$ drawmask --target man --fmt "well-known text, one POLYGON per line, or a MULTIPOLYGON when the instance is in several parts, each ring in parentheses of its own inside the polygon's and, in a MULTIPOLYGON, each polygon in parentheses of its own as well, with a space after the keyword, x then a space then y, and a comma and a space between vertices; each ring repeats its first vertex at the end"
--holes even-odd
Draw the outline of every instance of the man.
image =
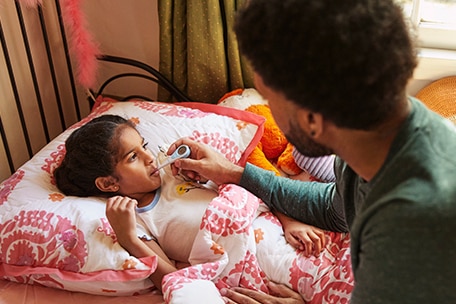
MULTIPOLYGON (((454 126, 426 108, 420 101, 406 96, 406 86, 416 66, 415 49, 400 7, 391 0, 252 0, 238 15, 235 28, 241 52, 249 59, 254 69, 256 88, 268 101, 277 124, 300 152, 309 156, 337 155, 335 166, 337 181, 331 184, 298 182, 278 177, 249 164, 244 168, 231 164, 205 146, 183 139, 175 144, 187 143, 192 149, 191 158, 177 161, 173 168, 175 174, 179 169, 193 179, 209 179, 218 184, 230 182, 239 184, 261 198, 273 209, 298 220, 328 230, 350 232, 352 261, 355 283, 351 303, 456 303, 454 280, 456 268, 456 175, 456 132, 454 126)), ((275 297, 241 289, 223 290, 222 294, 238 303, 303 303, 299 296, 282 286, 272 285, 271 290, 275 297)))

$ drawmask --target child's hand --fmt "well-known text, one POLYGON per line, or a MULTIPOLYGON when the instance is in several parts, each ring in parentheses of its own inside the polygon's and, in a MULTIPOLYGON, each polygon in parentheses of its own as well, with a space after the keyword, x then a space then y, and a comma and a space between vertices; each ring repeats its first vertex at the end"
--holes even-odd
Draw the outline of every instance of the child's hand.
POLYGON ((157 268, 149 277, 153 283, 160 291, 162 290, 161 285, 163 278, 166 274, 176 271, 173 263, 168 259, 166 255, 160 247, 154 240, 150 241, 144 242, 137 237, 136 228, 136 211, 137 201, 128 197, 116 196, 108 199, 106 206, 106 215, 111 226, 116 234, 119 244, 134 257, 139 258, 153 256, 157 257, 157 268))
POLYGON ((113 197, 109 198, 106 204, 106 215, 109 222, 115 233, 120 244, 123 245, 133 240, 137 239, 136 230, 136 216, 135 209, 137 205, 137 201, 128 197, 118 196, 113 197))
POLYGON ((304 251, 306 256, 314 255, 318 256, 325 247, 326 245, 326 240, 325 236, 324 231, 320 229, 310 225, 302 223, 287 216, 281 213, 275 212, 277 216, 282 224, 285 238, 290 245, 299 250, 304 251))

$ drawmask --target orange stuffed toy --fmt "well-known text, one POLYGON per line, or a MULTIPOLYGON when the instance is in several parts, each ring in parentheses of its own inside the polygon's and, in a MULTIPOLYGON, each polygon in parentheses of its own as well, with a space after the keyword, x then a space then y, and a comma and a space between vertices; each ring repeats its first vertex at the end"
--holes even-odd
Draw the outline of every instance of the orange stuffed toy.
POLYGON ((283 175, 282 172, 288 175, 296 175, 304 171, 297 166, 292 155, 293 147, 287 140, 284 134, 278 127, 272 115, 269 107, 267 103, 255 89, 239 89, 228 93, 223 96, 218 103, 220 105, 245 110, 264 117, 265 118, 264 133, 258 145, 247 159, 247 161, 261 168, 275 172, 276 175, 283 175))

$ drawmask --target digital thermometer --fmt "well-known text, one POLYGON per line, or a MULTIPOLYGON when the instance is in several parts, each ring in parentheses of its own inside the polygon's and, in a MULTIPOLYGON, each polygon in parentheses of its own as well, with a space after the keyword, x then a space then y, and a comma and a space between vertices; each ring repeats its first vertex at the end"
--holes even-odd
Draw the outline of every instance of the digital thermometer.
POLYGON ((155 172, 175 162, 176 160, 189 157, 191 152, 190 147, 186 145, 181 145, 176 149, 174 153, 169 156, 166 161, 154 170, 154 172, 155 172))

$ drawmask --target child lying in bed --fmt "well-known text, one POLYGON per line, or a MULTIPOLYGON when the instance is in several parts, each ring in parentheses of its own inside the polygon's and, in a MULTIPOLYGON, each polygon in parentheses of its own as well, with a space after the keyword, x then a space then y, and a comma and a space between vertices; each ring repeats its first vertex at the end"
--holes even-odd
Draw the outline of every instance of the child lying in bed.
MULTIPOLYGON (((171 260, 188 263, 195 238, 200 229, 201 219, 209 203, 218 196, 218 192, 205 185, 190 182, 174 177, 168 167, 163 171, 156 171, 158 161, 147 148, 148 144, 136 129, 133 123, 119 116, 111 115, 104 115, 94 119, 71 134, 66 142, 66 156, 54 173, 58 188, 67 195, 107 197, 106 214, 119 242, 130 254, 139 258, 147 256, 158 256, 158 268, 150 277, 154 284, 161 289, 162 278, 167 274, 176 271, 175 265, 171 260), (181 236, 176 242, 176 236, 181 236)), ((309 238, 314 245, 312 249, 307 249, 308 253, 319 254, 324 246, 324 234, 318 229, 300 223, 306 230, 309 238)))

